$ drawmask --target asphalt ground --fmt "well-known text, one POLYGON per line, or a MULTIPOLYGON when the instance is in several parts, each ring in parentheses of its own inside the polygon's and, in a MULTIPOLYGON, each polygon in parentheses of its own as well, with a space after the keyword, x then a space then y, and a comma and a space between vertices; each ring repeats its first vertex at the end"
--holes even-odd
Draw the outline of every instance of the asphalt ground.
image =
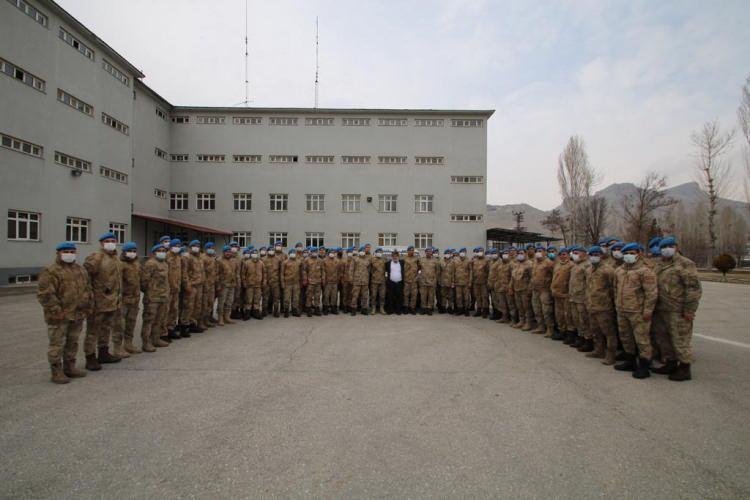
POLYGON ((347 316, 252 320, 198 334, 151 354, 140 354, 61 387, 50 383, 46 355, 46 330, 34 295, 0 297, 0 498, 150 498, 305 497, 344 498, 382 497, 627 498, 750 498, 750 333, 750 286, 704 282, 704 298, 697 315, 693 380, 679 384, 657 375, 640 382, 556 342, 483 319, 446 316, 347 316))

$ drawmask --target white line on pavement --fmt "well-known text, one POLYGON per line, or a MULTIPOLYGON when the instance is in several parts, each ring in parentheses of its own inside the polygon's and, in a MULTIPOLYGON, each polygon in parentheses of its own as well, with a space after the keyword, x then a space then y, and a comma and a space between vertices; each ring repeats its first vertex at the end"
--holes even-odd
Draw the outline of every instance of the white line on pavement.
POLYGON ((694 336, 709 340, 710 340, 734 346, 746 348, 750 348, 750 344, 739 342, 701 334, 694 334, 694 336))

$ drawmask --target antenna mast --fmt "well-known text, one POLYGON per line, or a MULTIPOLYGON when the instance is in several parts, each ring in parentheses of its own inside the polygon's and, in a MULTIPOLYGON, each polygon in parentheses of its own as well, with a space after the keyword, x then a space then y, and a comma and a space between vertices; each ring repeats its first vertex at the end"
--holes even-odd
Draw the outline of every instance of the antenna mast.
POLYGON ((244 40, 245 46, 245 97, 244 104, 247 108, 249 104, 249 80, 248 76, 249 72, 248 67, 248 0, 245 0, 245 36, 244 40))
POLYGON ((316 15, 316 62, 315 85, 314 108, 318 109, 319 99, 319 37, 318 22, 318 18, 316 15))

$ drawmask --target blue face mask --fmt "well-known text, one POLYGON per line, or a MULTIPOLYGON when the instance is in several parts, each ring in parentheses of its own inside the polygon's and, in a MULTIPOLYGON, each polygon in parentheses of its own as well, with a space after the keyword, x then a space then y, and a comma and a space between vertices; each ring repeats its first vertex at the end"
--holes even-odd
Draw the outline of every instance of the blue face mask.
POLYGON ((556 259, 557 254, 555 253, 548 253, 547 255, 550 260, 552 260, 556 259))

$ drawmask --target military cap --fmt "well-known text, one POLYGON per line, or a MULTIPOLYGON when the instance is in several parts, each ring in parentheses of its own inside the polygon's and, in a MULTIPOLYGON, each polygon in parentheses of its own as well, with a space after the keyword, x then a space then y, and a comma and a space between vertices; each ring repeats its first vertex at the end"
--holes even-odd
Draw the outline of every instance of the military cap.
POLYGON ((547 251, 558 251, 558 250, 555 245, 550 245, 547 247, 547 251))
POLYGON ((611 250, 620 249, 624 247, 625 245, 625 243, 621 241, 617 241, 613 243, 612 243, 610 247, 611 250))
POLYGON ((569 252, 569 247, 563 246, 559 249, 558 253, 561 254, 568 254, 569 252))
POLYGON ((601 254, 603 253, 602 248, 598 245, 593 245, 595 246, 591 246, 588 250, 588 254, 590 255, 595 254, 601 254))
POLYGON ((222 248, 222 252, 230 252, 232 247, 230 246, 232 245, 224 245, 222 248))
POLYGON ((583 251, 584 249, 582 246, 578 245, 572 245, 568 247, 568 251, 569 253, 575 251, 583 251))
POLYGON ((131 241, 126 243, 122 246, 122 251, 136 250, 137 248, 137 246, 135 242, 131 241))
POLYGON ((115 235, 111 232, 109 232, 102 234, 99 238, 99 240, 100 242, 105 240, 108 239, 117 239, 115 235))
POLYGON ((67 241, 59 243, 56 247, 56 251, 69 250, 76 250, 76 246, 73 242, 67 241))
POLYGON ((170 246, 173 247, 179 245, 183 244, 182 243, 180 239, 175 238, 170 241, 170 246))
POLYGON ((206 244, 205 242, 204 248, 206 248, 206 249, 215 247, 215 243, 211 242, 207 242, 206 244))
POLYGON ((199 240, 195 239, 191 241, 190 242, 188 246, 201 246, 201 242, 199 240))
POLYGON ((641 245, 638 243, 632 242, 623 246, 622 251, 624 253, 626 252, 635 250, 636 251, 641 251, 642 249, 641 245))
POLYGON ((232 247, 239 247, 239 243, 233 240, 234 241, 230 241, 229 246, 232 247))
POLYGON ((410 250, 414 250, 414 246, 411 246, 411 245, 407 247, 407 251, 410 250))
POLYGON ((150 251, 153 253, 155 253, 159 250, 161 249, 165 251, 166 251, 165 247, 161 244, 156 244, 152 246, 150 251))
POLYGON ((675 246, 677 243, 676 239, 672 235, 661 240, 659 247, 662 248, 668 246, 675 246))
POLYGON ((650 240, 649 239, 648 246, 649 248, 658 247, 661 240, 661 238, 659 237, 655 237, 650 240))
POLYGON ((165 235, 160 237, 159 242, 162 243, 165 241, 171 241, 171 237, 167 235, 165 235))

